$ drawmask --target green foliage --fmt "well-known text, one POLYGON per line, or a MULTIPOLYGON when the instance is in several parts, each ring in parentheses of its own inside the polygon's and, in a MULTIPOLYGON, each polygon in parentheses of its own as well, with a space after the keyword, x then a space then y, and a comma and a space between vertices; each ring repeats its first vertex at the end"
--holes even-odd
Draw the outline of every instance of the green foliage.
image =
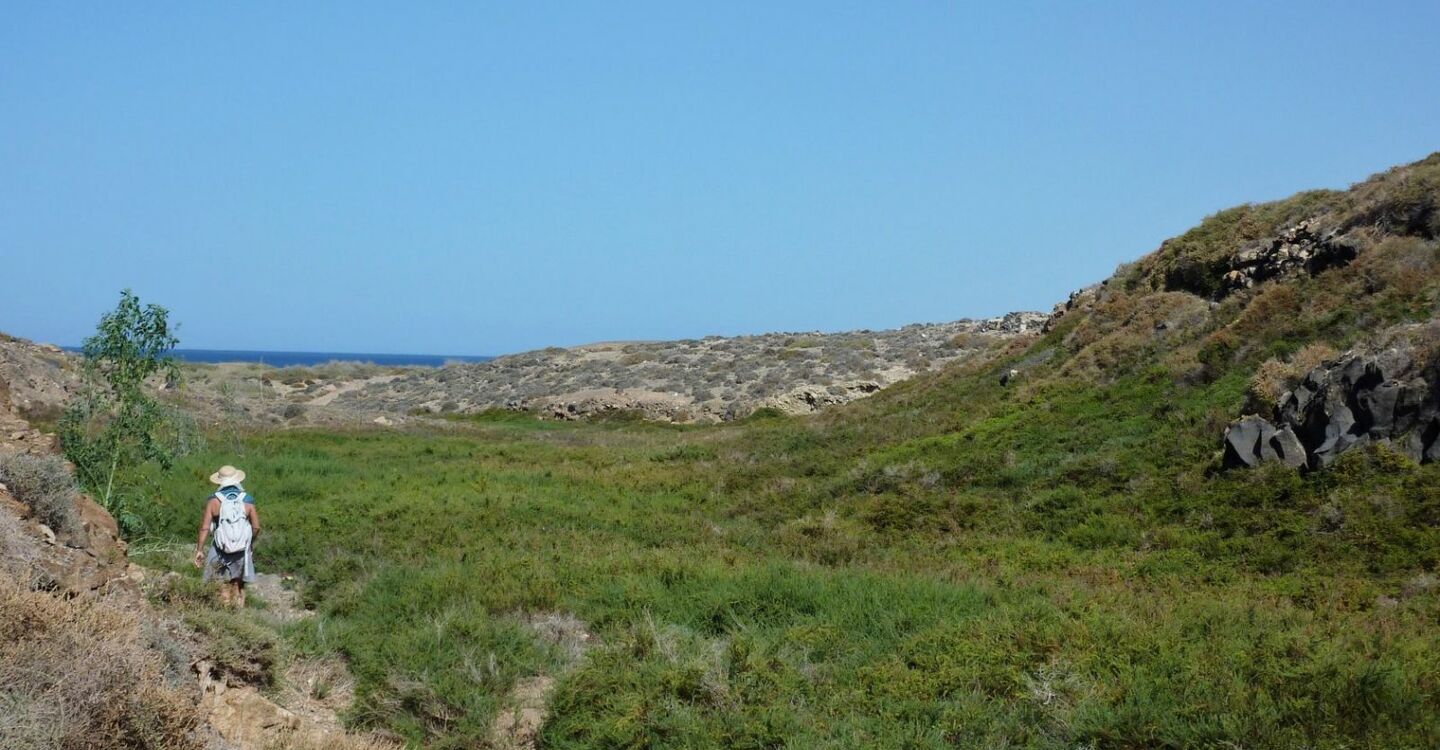
POLYGON ((125 289, 116 308, 102 317, 95 334, 83 341, 85 388, 67 408, 58 425, 66 456, 73 464, 83 486, 98 497, 127 530, 135 530, 143 521, 134 511, 125 476, 143 463, 151 460, 167 467, 174 455, 173 439, 177 426, 168 411, 147 390, 156 378, 174 379, 179 373, 168 353, 178 342, 169 325, 167 310, 154 304, 142 306, 138 297, 125 289))
MULTIPOLYGON (((248 483, 266 515, 267 534, 256 553, 261 568, 299 572, 307 601, 321 612, 293 647, 347 657, 358 680, 355 723, 388 728, 429 747, 466 747, 480 741, 515 680, 538 672, 560 674, 565 661, 525 629, 517 613, 571 612, 589 623, 599 645, 560 683, 544 740, 547 747, 640 746, 1130 746, 1423 746, 1437 739, 1440 661, 1433 648, 1440 592, 1401 593, 1405 582, 1440 562, 1440 476, 1381 451, 1349 455, 1331 474, 1302 476, 1286 469, 1209 477, 1208 409, 1243 399, 1243 377, 1179 391, 1168 381, 1141 375, 1107 389, 1076 385, 1016 401, 955 431, 894 443, 873 442, 850 421, 789 420, 681 431, 572 422, 537 431, 527 422, 454 422, 444 432, 283 432, 246 437, 248 483), (1338 525, 1325 520, 1331 504, 1340 508, 1338 525), (1066 422, 1088 426, 1071 437, 1066 422)), ((168 534, 189 536, 215 456, 201 453, 160 478, 163 504, 146 510, 168 534)), ((988 377, 930 383, 983 393, 988 377)))

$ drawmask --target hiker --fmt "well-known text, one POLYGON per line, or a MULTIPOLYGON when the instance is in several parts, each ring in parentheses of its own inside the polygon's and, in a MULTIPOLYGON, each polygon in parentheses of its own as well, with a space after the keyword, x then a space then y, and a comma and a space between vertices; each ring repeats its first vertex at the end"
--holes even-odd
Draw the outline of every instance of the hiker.
POLYGON ((208 498, 200 526, 194 565, 204 570, 204 581, 221 581, 221 603, 227 607, 243 608, 245 601, 245 584, 255 581, 255 573, 252 550, 261 528, 254 498, 245 491, 242 485, 246 473, 228 464, 210 476, 210 481, 220 487, 208 498), (214 540, 207 550, 206 539, 212 535, 214 540))

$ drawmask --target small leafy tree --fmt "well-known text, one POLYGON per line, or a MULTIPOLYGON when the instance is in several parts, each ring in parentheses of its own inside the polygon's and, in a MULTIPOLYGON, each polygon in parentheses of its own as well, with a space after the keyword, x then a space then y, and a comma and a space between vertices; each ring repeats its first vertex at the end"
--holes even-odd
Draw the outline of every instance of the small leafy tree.
POLYGON ((164 436, 172 429, 167 411, 147 390, 147 383, 162 377, 173 383, 179 372, 168 352, 179 342, 168 322, 168 310, 155 304, 142 305, 138 297, 126 288, 116 309, 102 317, 95 334, 83 342, 85 386, 61 417, 59 429, 66 456, 75 464, 81 482, 126 528, 136 528, 140 521, 117 487, 117 477, 152 459, 168 469, 174 456, 164 436))

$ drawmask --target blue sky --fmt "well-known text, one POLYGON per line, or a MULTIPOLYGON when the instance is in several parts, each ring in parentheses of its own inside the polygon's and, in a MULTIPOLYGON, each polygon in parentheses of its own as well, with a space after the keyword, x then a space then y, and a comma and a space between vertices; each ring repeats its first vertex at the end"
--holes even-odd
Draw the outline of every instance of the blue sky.
POLYGON ((42 340, 76 344, 125 287, 172 309, 186 347, 479 354, 600 340, 673 338, 779 330, 878 328, 1045 308, 1224 206, 1347 184, 1440 149, 1440 3, 646 3, 352 3, 7 3, 0 20, 0 330, 42 340))

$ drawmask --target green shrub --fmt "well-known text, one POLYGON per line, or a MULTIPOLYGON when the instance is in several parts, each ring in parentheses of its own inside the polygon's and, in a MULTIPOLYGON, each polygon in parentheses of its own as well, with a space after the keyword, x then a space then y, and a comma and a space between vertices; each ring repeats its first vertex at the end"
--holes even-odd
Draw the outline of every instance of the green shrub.
POLYGON ((237 682, 268 689, 278 685, 284 664, 284 650, 278 634, 274 630, 256 622, 253 617, 242 611, 212 608, 193 608, 183 614, 186 624, 195 629, 202 637, 200 647, 205 655, 212 660, 220 674, 237 682))

